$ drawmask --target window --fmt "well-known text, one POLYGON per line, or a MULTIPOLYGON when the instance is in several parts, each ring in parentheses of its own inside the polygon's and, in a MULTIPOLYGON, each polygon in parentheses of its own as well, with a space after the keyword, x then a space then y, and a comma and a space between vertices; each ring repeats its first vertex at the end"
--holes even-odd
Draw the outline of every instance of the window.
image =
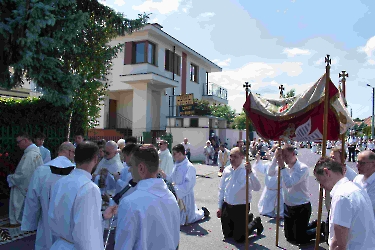
POLYGON ((198 123, 198 118, 190 118, 190 127, 198 127, 199 121, 198 123))
POLYGON ((149 42, 148 45, 148 49, 147 54, 148 52, 147 62, 151 64, 156 65, 155 60, 155 45, 149 42))
POLYGON ((132 62, 133 64, 142 63, 149 63, 155 65, 156 65, 156 45, 152 43, 147 41, 148 42, 141 42, 133 43, 132 62))
POLYGON ((173 62, 173 58, 174 58, 174 72, 175 74, 180 76, 181 64, 181 58, 179 55, 175 54, 174 53, 174 57, 173 56, 173 52, 169 50, 166 50, 165 53, 165 70, 168 71, 173 72, 173 66, 172 68, 173 62))
POLYGON ((198 66, 194 65, 195 64, 191 64, 190 67, 190 81, 192 81, 198 83, 198 66))

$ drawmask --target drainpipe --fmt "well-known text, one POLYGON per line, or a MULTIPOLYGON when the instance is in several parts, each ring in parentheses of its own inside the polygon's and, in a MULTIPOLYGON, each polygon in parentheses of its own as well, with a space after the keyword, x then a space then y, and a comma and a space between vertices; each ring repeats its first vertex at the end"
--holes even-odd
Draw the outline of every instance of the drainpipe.
POLYGON ((208 95, 208 83, 209 81, 208 76, 208 72, 206 72, 206 91, 205 95, 208 95))

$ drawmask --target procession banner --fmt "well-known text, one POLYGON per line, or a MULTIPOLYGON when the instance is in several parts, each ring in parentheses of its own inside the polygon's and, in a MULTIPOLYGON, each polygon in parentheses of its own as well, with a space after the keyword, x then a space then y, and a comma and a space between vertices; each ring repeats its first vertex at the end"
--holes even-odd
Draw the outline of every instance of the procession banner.
MULTIPOLYGON (((326 78, 324 74, 319 80, 303 93, 294 97, 281 99, 268 99, 258 95, 251 93, 243 106, 246 113, 252 122, 258 134, 264 139, 290 141, 320 141, 323 137, 323 125, 324 103, 325 86, 326 78)), ((343 96, 330 79, 329 88, 329 98, 328 127, 327 140, 338 140, 340 135, 344 133, 354 125, 354 123, 349 114, 345 106, 345 101, 343 96)))

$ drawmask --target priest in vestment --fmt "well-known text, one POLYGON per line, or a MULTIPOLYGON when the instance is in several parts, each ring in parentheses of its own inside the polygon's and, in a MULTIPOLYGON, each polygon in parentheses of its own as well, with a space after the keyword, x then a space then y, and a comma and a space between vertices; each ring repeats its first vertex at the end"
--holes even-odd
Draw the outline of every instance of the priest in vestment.
POLYGON ((181 144, 177 144, 172 149, 175 162, 175 166, 172 173, 168 176, 162 171, 160 171, 164 178, 170 182, 174 184, 175 191, 177 195, 179 207, 180 207, 180 225, 185 225, 193 223, 202 219, 209 216, 210 213, 207 208, 203 207, 200 209, 198 209, 195 203, 194 192, 194 187, 196 183, 196 169, 192 164, 187 158, 185 154, 185 147, 181 144))
POLYGON ((159 145, 159 151, 158 151, 160 162, 160 169, 163 170, 166 175, 170 175, 172 173, 174 166, 173 158, 168 148, 168 142, 165 140, 161 140, 158 145, 159 145))
POLYGON ((21 225, 23 209, 24 202, 27 192, 29 183, 32 176, 36 168, 44 164, 40 152, 39 148, 34 144, 32 142, 31 137, 27 133, 21 132, 16 138, 17 144, 21 150, 24 150, 24 153, 14 173, 7 176, 7 179, 9 186, 11 189, 10 193, 9 210, 10 227, 18 227, 21 225))
POLYGON ((95 142, 85 141, 76 146, 74 160, 76 164, 76 168, 68 175, 63 177, 52 187, 48 213, 48 223, 53 235, 57 237, 50 250, 62 249, 103 250, 104 246, 103 237, 104 230, 102 225, 103 219, 107 220, 117 213, 117 206, 108 207, 102 215, 101 211, 102 199, 98 186, 93 183, 91 179, 91 173, 97 162, 99 149, 95 142))
POLYGON ((105 146, 104 151, 104 157, 99 163, 93 175, 93 180, 95 180, 95 177, 99 174, 101 169, 103 168, 107 168, 110 174, 114 174, 120 172, 123 168, 123 164, 122 164, 120 156, 117 149, 118 149, 117 143, 113 141, 108 141, 105 146))
POLYGON ((137 184, 134 192, 122 199, 118 209, 118 220, 115 241, 115 250, 126 249, 144 249, 151 250, 170 249, 174 250, 178 247, 180 236, 180 214, 178 205, 176 199, 168 189, 163 179, 157 177, 159 167, 159 159, 157 149, 152 145, 143 145, 135 150, 134 149, 130 163, 130 170, 134 180, 137 184))
POLYGON ((24 231, 32 231, 37 230, 35 245, 35 250, 49 250, 54 242, 50 228, 48 224, 48 212, 50 197, 50 191, 55 182, 61 178, 67 175, 74 169, 75 165, 72 161, 74 161, 74 154, 75 148, 73 144, 69 142, 65 142, 58 148, 58 157, 39 167, 35 171, 29 185, 27 195, 25 201, 25 205, 23 214, 21 230, 24 231))

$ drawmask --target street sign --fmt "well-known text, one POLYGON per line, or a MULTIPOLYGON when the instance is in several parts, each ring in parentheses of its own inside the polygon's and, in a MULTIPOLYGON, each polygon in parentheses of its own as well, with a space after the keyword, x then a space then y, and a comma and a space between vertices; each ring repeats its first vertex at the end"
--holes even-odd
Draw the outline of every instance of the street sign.
POLYGON ((195 115, 195 108, 194 110, 195 106, 193 105, 185 105, 183 106, 179 106, 180 116, 184 116, 195 115))
POLYGON ((177 106, 189 105, 193 105, 194 103, 194 98, 193 94, 185 94, 183 95, 177 96, 176 98, 177 106))

